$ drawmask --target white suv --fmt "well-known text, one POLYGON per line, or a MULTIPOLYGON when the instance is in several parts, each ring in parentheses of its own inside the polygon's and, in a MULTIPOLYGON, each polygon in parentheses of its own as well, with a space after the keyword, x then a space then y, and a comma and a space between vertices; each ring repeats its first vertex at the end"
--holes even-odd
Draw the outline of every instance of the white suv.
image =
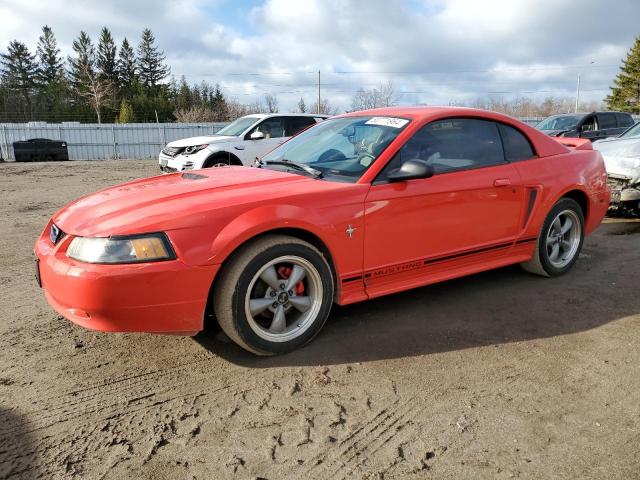
POLYGON ((194 137, 170 142, 161 151, 159 157, 160 168, 164 173, 168 173, 227 165, 252 165, 256 157, 259 158, 300 131, 327 118, 327 116, 310 114, 253 114, 239 118, 212 136, 194 137))

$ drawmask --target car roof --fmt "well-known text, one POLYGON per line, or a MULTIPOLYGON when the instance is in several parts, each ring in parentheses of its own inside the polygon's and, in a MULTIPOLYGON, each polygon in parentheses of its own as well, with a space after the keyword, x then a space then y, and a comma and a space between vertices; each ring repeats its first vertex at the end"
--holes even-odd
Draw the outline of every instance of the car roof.
POLYGON ((286 116, 289 117, 300 117, 323 118, 328 118, 329 115, 322 114, 300 113, 280 113, 262 114, 258 113, 256 114, 252 114, 246 115, 243 117, 248 118, 264 119, 266 118, 286 116))
POLYGON ((332 118, 342 118, 350 116, 388 116, 406 118, 421 124, 435 120, 453 117, 462 117, 475 118, 500 122, 513 126, 526 134, 530 140, 534 143, 539 156, 546 156, 564 153, 570 151, 554 139, 533 127, 524 123, 517 119, 504 114, 486 110, 464 107, 438 106, 420 106, 404 107, 390 107, 352 112, 332 118))
POLYGON ((420 120, 438 117, 453 116, 460 116, 479 117, 511 123, 514 121, 521 123, 512 117, 496 112, 485 110, 466 107, 438 106, 404 106, 402 107, 388 107, 351 112, 338 116, 361 116, 365 115, 380 116, 391 116, 408 118, 414 120, 420 120))

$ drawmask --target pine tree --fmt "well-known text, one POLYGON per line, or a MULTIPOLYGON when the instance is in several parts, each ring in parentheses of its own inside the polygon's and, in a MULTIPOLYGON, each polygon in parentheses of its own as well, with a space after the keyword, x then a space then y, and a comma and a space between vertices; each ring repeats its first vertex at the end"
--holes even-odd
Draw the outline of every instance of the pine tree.
POLYGON ((95 111, 98 123, 101 123, 103 108, 111 106, 115 95, 115 88, 110 80, 101 78, 95 68, 96 63, 95 50, 90 38, 84 31, 81 31, 79 37, 74 41, 72 46, 76 56, 74 57, 69 57, 68 61, 71 68, 69 72, 70 81, 77 96, 85 99, 89 106, 95 111))
POLYGON ((64 74, 63 67, 64 62, 60 55, 60 50, 57 46, 57 42, 51 28, 45 24, 42 29, 42 34, 39 38, 36 52, 38 61, 38 82, 44 86, 51 86, 60 82, 64 74))
POLYGON ((37 64, 35 59, 35 55, 30 53, 28 47, 23 43, 13 39, 8 46, 7 53, 0 54, 0 62, 2 69, 2 82, 5 88, 20 95, 24 101, 24 106, 28 107, 22 111, 30 113, 37 71, 37 64))
POLYGON ((640 114, 640 37, 637 37, 625 60, 620 68, 620 72, 614 81, 614 86, 611 87, 611 93, 606 100, 607 104, 610 109, 624 111, 636 114, 640 114))
POLYGON ((228 114, 228 109, 226 100, 220 89, 219 85, 216 83, 211 102, 212 106, 212 110, 214 111, 216 121, 223 121, 227 120, 228 114))
POLYGON ((180 82, 175 99, 175 108, 178 110, 187 110, 192 107, 191 90, 188 84, 184 75, 180 78, 180 82))
POLYGON ((300 113, 306 113, 306 105, 303 98, 300 98, 300 100, 298 103, 298 109, 300 113))
POLYGON ((79 37, 73 42, 72 47, 76 57, 68 57, 68 63, 70 67, 68 73, 71 84, 77 90, 87 83, 89 77, 94 74, 95 66, 95 50, 90 38, 85 31, 81 31, 79 37))
POLYGON ((110 81, 116 86, 118 81, 117 62, 117 49, 115 43, 111 34, 107 27, 102 27, 101 34, 98 45, 96 60, 96 66, 101 79, 110 81))
POLYGON ((137 64, 140 80, 143 86, 150 90, 156 90, 156 86, 165 78, 169 75, 170 69, 165 63, 166 58, 163 52, 158 50, 158 48, 155 44, 155 38, 150 29, 145 28, 142 33, 142 37, 137 52, 137 64))
POLYGON ((118 56, 117 64, 118 84, 120 87, 120 95, 125 98, 131 98, 134 89, 137 82, 137 73, 135 55, 133 49, 125 36, 122 42, 118 56))

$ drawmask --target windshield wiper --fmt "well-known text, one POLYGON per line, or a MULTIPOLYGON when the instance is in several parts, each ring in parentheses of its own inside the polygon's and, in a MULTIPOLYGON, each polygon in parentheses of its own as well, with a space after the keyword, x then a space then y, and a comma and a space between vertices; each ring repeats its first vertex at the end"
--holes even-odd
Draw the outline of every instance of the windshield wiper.
POLYGON ((305 172, 317 178, 322 178, 324 174, 320 171, 311 167, 306 164, 285 159, 280 160, 276 160, 260 161, 260 165, 281 165, 285 166, 292 167, 305 172))

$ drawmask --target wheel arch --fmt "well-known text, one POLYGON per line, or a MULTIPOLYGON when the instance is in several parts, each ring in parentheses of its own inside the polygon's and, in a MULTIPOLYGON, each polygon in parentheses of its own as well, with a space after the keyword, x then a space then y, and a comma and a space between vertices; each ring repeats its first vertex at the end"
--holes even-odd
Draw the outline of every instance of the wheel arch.
POLYGON ((582 190, 578 188, 574 188, 565 192, 560 198, 569 198, 575 201, 581 207, 584 219, 586 226, 589 216, 589 198, 587 194, 582 190))
POLYGON ((235 165, 242 166, 243 164, 241 160, 234 154, 230 152, 226 151, 217 151, 210 154, 203 163, 203 168, 207 168, 218 158, 222 159, 225 161, 229 161, 229 165, 235 165))

